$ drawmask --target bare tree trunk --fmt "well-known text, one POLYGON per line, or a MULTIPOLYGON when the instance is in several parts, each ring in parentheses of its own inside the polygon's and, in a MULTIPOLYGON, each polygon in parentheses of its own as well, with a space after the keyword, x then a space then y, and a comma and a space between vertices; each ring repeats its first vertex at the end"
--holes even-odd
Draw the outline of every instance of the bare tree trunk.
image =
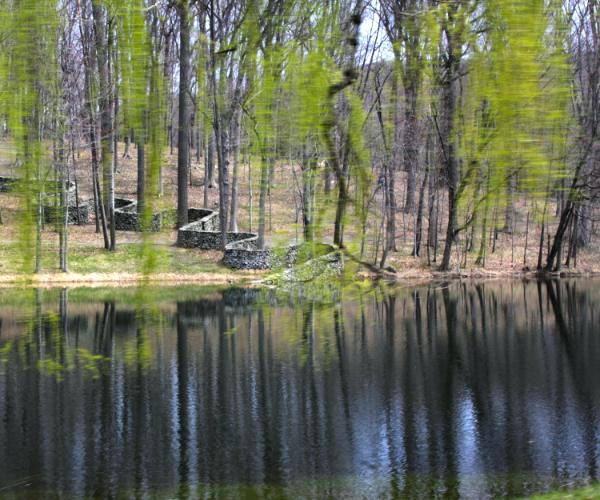
POLYGON ((92 93, 92 74, 95 63, 94 51, 90 32, 88 28, 84 28, 84 23, 80 16, 80 35, 82 39, 82 43, 84 58, 84 87, 88 122, 92 169, 92 179, 96 233, 100 232, 100 227, 102 230, 105 249, 109 249, 110 245, 108 234, 106 219, 101 193, 99 178, 99 165, 96 134, 97 128, 94 113, 94 103, 92 93))
POLYGON ((437 232, 436 230, 437 226, 437 214, 436 210, 437 200, 437 174, 433 175, 430 175, 430 179, 428 189, 428 236, 427 243, 428 249, 435 248, 435 240, 437 232))
POLYGON ((561 261, 564 237, 571 222, 571 220, 575 211, 575 206, 571 199, 568 199, 564 209, 561 213, 558 227, 554 236, 552 246, 548 254, 544 270, 548 272, 551 271, 559 272, 562 264, 561 261))
POLYGON ((254 198, 252 181, 253 183, 252 174, 252 170, 248 158, 248 154, 246 151, 243 158, 245 159, 244 163, 247 167, 248 173, 248 205, 249 205, 248 209, 249 221, 249 231, 252 232, 253 228, 253 204, 254 198))
POLYGON ((189 146, 189 122, 190 108, 188 95, 190 84, 190 32, 189 9, 187 0, 178 0, 176 6, 180 23, 180 36, 179 59, 180 63, 179 82, 179 111, 178 134, 178 157, 177 184, 178 188, 177 199, 177 227, 179 228, 188 223, 188 168, 189 146))
POLYGON ((233 142, 232 146, 233 152, 233 172, 231 196, 231 210, 229 226, 229 230, 233 232, 238 232, 238 226, 237 218, 238 214, 238 184, 239 170, 240 148, 241 126, 241 112, 236 112, 233 121, 233 142))
POLYGON ((325 168, 324 171, 323 175, 324 181, 324 192, 326 196, 330 194, 331 190, 331 172, 329 168, 325 168))
POLYGON ((396 209, 395 186, 395 168, 390 164, 387 169, 387 194, 386 198, 387 202, 386 205, 387 211, 386 238, 386 248, 388 252, 393 252, 397 251, 396 238, 396 209))
POLYGON ((56 165, 59 175, 59 202, 60 210, 56 212, 61 214, 58 219, 59 241, 59 267, 62 272, 68 272, 68 245, 67 240, 68 232, 68 215, 69 207, 67 189, 67 185, 69 178, 67 167, 67 163, 68 159, 65 154, 64 133, 64 121, 61 114, 61 118, 57 121, 58 147, 58 152, 56 165))
POLYGON ((397 209, 395 181, 396 173, 399 168, 402 154, 401 147, 401 114, 398 97, 399 85, 397 71, 392 74, 392 109, 394 124, 394 142, 391 148, 386 144, 384 127, 383 122, 380 97, 378 97, 378 111, 384 147, 386 151, 386 155, 389 159, 386 163, 384 170, 386 177, 386 216, 387 220, 386 227, 386 241, 385 245, 387 252, 397 251, 396 238, 396 213, 397 209))
POLYGON ((448 66, 450 74, 446 76, 447 80, 444 82, 443 95, 444 117, 444 143, 442 146, 444 153, 444 164, 446 176, 448 195, 448 217, 446 231, 446 237, 443 255, 440 270, 444 271, 448 271, 450 267, 452 248, 457 232, 458 209, 457 202, 457 192, 459 179, 458 162, 456 157, 454 139, 452 131, 455 113, 456 103, 454 75, 458 74, 458 61, 454 58, 451 50, 450 50, 448 66))
POLYGON ((259 200, 258 231, 258 245, 259 249, 264 249, 265 245, 266 214, 266 203, 268 183, 268 163, 267 158, 261 156, 260 171, 260 185, 259 200))
POLYGON ((546 224, 545 217, 545 209, 544 211, 542 223, 540 235, 539 245, 538 252, 538 260, 537 267, 538 271, 543 269, 542 268, 543 250, 544 245, 545 233, 545 228, 546 224))
POLYGON ((343 235, 344 229, 343 225, 345 219, 347 200, 348 202, 347 183, 346 175, 342 174, 337 178, 338 195, 336 209, 334 228, 334 244, 341 248, 344 246, 343 235))
MULTIPOLYGON (((42 264, 42 241, 43 219, 43 192, 40 186, 37 195, 36 218, 36 232, 35 255, 35 273, 40 273, 42 264)), ((40 182, 41 176, 42 175, 38 175, 37 181, 40 182)))
POLYGON ((225 123, 220 113, 217 84, 217 60, 215 50, 216 37, 215 22, 214 0, 210 0, 210 13, 209 17, 210 33, 210 68, 209 75, 212 98, 213 118, 213 126, 215 135, 217 158, 219 173, 219 218, 222 242, 222 248, 225 249, 227 242, 227 228, 229 193, 229 185, 228 172, 229 168, 228 149, 228 136, 225 123))
POLYGON ((199 165, 200 164, 201 158, 201 151, 202 147, 201 140, 201 130, 200 123, 198 118, 198 122, 196 125, 195 133, 196 147, 196 161, 199 165))
POLYGON ((417 90, 412 83, 405 91, 404 150, 404 168, 407 176, 406 193, 404 209, 404 214, 409 214, 414 210, 416 186, 416 173, 418 170, 418 153, 417 130, 418 125, 417 114, 417 90))
POLYGON ((344 137, 344 156, 341 162, 332 135, 335 124, 335 99, 338 94, 355 82, 358 75, 355 67, 355 57, 358 44, 358 37, 362 20, 363 1, 357 0, 354 6, 354 11, 350 17, 347 27, 346 49, 346 66, 343 72, 343 80, 330 86, 328 90, 329 103, 328 115, 323 123, 322 132, 329 156, 328 161, 336 177, 338 190, 338 194, 334 227, 334 244, 341 248, 344 246, 343 235, 346 207, 349 199, 347 185, 348 157, 349 137, 344 137))
POLYGON ((419 194, 419 200, 416 219, 415 237, 415 241, 413 250, 412 254, 416 257, 420 256, 420 251, 422 236, 423 218, 424 206, 425 190, 428 180, 429 168, 427 168, 424 175, 419 194))
MULTIPOLYGON (((118 48, 116 45, 114 50, 112 50, 113 43, 111 41, 113 36, 109 36, 109 41, 108 47, 109 53, 109 81, 114 82, 114 92, 112 97, 113 103, 112 107, 113 111, 112 131, 111 129, 112 138, 113 175, 117 173, 119 157, 118 152, 118 142, 119 132, 118 123, 119 101, 119 97, 118 92, 119 88, 118 67, 118 48)), ((114 32, 111 29, 111 34, 114 32)))
MULTIPOLYGON (((450 262, 453 243, 456 236, 457 218, 456 193, 455 175, 451 174, 449 178, 448 195, 448 218, 445 243, 440 270, 447 271, 450 269, 450 262)), ((457 169, 457 167, 453 165, 452 170, 457 169)))
POLYGON ((214 172, 215 142, 214 130, 210 129, 208 133, 209 138, 208 141, 207 156, 206 167, 208 174, 208 188, 215 188, 214 172))
POLYGON ((316 158, 309 155, 305 149, 302 164, 302 204, 301 208, 302 212, 303 231, 304 241, 309 242, 314 240, 315 231, 313 218, 314 212, 314 208, 313 203, 314 199, 316 168, 316 158))
MULTIPOLYGON (((100 225, 102 221, 102 228, 104 239, 105 247, 107 250, 109 245, 108 240, 108 236, 104 219, 101 219, 99 207, 101 203, 101 197, 99 194, 99 187, 97 183, 99 166, 98 161, 96 144, 95 125, 93 116, 90 116, 90 143, 92 167, 92 181, 94 206, 95 226, 96 233, 100 233, 100 225)), ((90 115, 92 112, 90 109, 90 115)))
POLYGON ((208 158, 207 160, 208 155, 206 153, 206 140, 205 143, 204 166, 203 194, 203 205, 206 209, 208 205, 208 177, 207 166, 208 158))
POLYGON ((211 127, 207 127, 205 146, 206 150, 205 157, 205 170, 204 193, 204 206, 208 208, 208 189, 214 187, 214 131, 211 127))
POLYGON ((584 203, 579 206, 579 212, 576 245, 577 249, 585 247, 591 243, 592 235, 592 223, 593 219, 590 204, 588 203, 584 203))
POLYGON ((507 203, 505 215, 505 224, 504 231, 509 234, 513 234, 514 230, 514 199, 516 187, 516 182, 517 180, 514 172, 510 177, 508 181, 507 194, 507 203))
MULTIPOLYGON (((384 189, 384 205, 382 215, 386 222, 386 227, 384 249, 380 263, 380 268, 384 267, 388 253, 397 250, 396 245, 396 210, 395 187, 395 165, 399 157, 399 147, 396 141, 391 149, 386 140, 386 132, 380 95, 381 96, 383 89, 378 76, 375 80, 377 100, 376 101, 376 109, 383 145, 384 154, 383 165, 384 189)), ((394 76, 392 88, 394 108, 394 133, 397 135, 400 128, 400 124, 397 100, 397 77, 394 76)))
POLYGON ((123 158, 130 159, 131 157, 129 152, 130 146, 130 136, 128 132, 125 136, 125 144, 124 151, 122 157, 123 158))
POLYGON ((112 155, 112 108, 108 61, 108 40, 106 32, 107 21, 105 12, 98 0, 92 0, 93 14, 96 38, 97 65, 99 74, 100 89, 99 104, 101 116, 101 161, 103 173, 103 197, 104 211, 107 218, 110 231, 109 250, 114 251, 116 247, 114 217, 114 183, 112 155))
POLYGON ((143 137, 140 137, 137 146, 137 210, 139 223, 141 224, 145 207, 145 146, 143 137))

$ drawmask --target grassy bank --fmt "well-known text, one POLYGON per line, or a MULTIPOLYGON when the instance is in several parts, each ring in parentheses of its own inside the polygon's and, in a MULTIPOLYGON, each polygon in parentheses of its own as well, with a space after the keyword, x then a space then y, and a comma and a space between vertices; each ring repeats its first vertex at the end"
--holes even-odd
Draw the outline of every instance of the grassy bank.
POLYGON ((542 495, 536 495, 528 498, 531 500, 549 500, 570 499, 585 500, 600 499, 600 485, 596 485, 570 491, 567 490, 554 492, 542 495))
MULTIPOLYGON (((221 264, 222 252, 183 249, 170 244, 167 235, 151 246, 151 253, 154 261, 151 274, 144 274, 142 254, 143 246, 137 234, 129 233, 127 241, 119 244, 115 252, 105 251, 97 241, 86 242, 79 238, 72 238, 69 250, 69 273, 62 273, 58 266, 58 256, 53 234, 48 234, 43 243, 42 273, 32 273, 33 263, 23 267, 21 246, 13 242, 0 243, 0 287, 22 285, 48 287, 57 286, 134 286, 144 279, 157 284, 174 285, 189 283, 208 285, 243 284, 262 279, 270 273, 263 271, 242 271, 229 269, 221 264)), ((457 279, 532 279, 536 277, 535 272, 512 268, 498 269, 472 268, 439 273, 435 268, 405 265, 399 267, 396 273, 383 273, 387 281, 414 285, 430 282, 457 279)), ((345 278, 355 281, 369 281, 383 277, 346 258, 345 278)), ((567 270, 563 277, 591 277, 599 275, 593 270, 567 270)))
MULTIPOLYGON (((128 242, 119 244, 115 252, 106 251, 97 244, 77 242, 71 244, 69 251, 69 273, 59 271, 57 254, 51 243, 45 240, 42 264, 43 273, 29 274, 32 264, 23 269, 20 257, 21 249, 16 243, 0 243, 0 286, 7 286, 16 284, 55 285, 112 284, 116 286, 134 285, 144 278, 141 255, 143 246, 141 242, 128 242)), ((211 252, 182 249, 166 243, 152 245, 153 266, 150 281, 168 284, 189 283, 216 284, 241 283, 261 277, 260 272, 233 271, 220 264, 221 252, 211 252)))

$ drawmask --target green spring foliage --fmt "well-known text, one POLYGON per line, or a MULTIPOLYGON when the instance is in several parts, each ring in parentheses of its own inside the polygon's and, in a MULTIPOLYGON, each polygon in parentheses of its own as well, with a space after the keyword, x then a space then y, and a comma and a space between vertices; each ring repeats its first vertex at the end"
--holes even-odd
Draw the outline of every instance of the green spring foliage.
MULTIPOLYGON (((566 175, 566 139, 569 135, 570 67, 564 50, 566 30, 560 3, 541 0, 520 0, 509 2, 489 0, 480 4, 477 13, 484 17, 484 33, 464 36, 473 51, 465 61, 466 87, 460 109, 455 118, 454 130, 462 161, 462 172, 460 202, 463 209, 476 210, 497 202, 502 209, 510 199, 512 190, 527 193, 532 200, 544 199, 560 179, 566 175)), ((455 30, 467 30, 460 21, 455 30)))
POLYGON ((18 0, 0 2, 0 114, 5 117, 12 134, 17 159, 21 164, 21 181, 18 187, 23 214, 18 229, 18 239, 20 248, 19 259, 15 264, 25 271, 32 271, 31 265, 34 261, 36 229, 40 223, 36 214, 44 192, 44 182, 50 166, 41 135, 42 116, 45 106, 50 106, 59 97, 51 92, 57 88, 58 73, 57 54, 57 29, 59 25, 55 1, 47 0, 18 0))
MULTIPOLYGON (((458 198, 464 221, 474 222, 478 212, 504 208, 514 192, 526 193, 536 202, 545 198, 568 173, 572 70, 565 52, 568 23, 559 0, 461 0, 406 3, 415 11, 402 17, 401 34, 391 45, 393 60, 392 91, 384 94, 394 109, 399 86, 419 88, 419 113, 435 115, 443 108, 444 58, 452 47, 457 63, 455 111, 451 117, 450 138, 455 144, 460 172, 458 198)), ((283 0, 277 4, 276 15, 269 17, 271 2, 251 0, 235 7, 238 24, 225 30, 214 48, 205 24, 198 30, 194 29, 196 80, 194 88, 198 119, 207 134, 211 133, 214 112, 207 68, 212 50, 217 49, 217 108, 241 112, 231 104, 238 98, 248 136, 251 163, 260 165, 262 183, 268 167, 283 158, 310 170, 301 181, 311 185, 314 233, 318 238, 332 214, 332 200, 321 194, 317 198, 315 185, 324 169, 331 169, 327 135, 335 134, 337 142, 344 143, 354 210, 345 211, 346 224, 366 228, 368 201, 373 191, 372 163, 379 161, 367 139, 370 116, 368 92, 351 85, 332 97, 329 89, 344 78, 342 69, 348 64, 346 53, 348 5, 340 0, 306 3, 283 0), (242 81, 242 96, 231 96, 231 80, 242 81)), ((23 215, 19 222, 20 262, 29 271, 36 256, 36 236, 40 230, 38 207, 43 200, 52 165, 48 152, 49 131, 42 131, 43 115, 54 109, 57 133, 63 134, 59 50, 64 14, 55 0, 0 0, 0 113, 5 116, 22 173, 21 198, 23 215)), ((108 13, 115 86, 118 90, 120 126, 147 144, 146 189, 142 226, 148 228, 159 197, 159 182, 165 140, 166 90, 173 82, 164 82, 164 54, 160 29, 165 20, 158 6, 144 0, 105 0, 99 3, 108 13)), ((157 267, 158 254, 153 250, 151 233, 144 231, 138 266, 148 277, 157 267)), ((383 133, 389 148, 398 138, 394 130, 396 115, 386 112, 383 133)))

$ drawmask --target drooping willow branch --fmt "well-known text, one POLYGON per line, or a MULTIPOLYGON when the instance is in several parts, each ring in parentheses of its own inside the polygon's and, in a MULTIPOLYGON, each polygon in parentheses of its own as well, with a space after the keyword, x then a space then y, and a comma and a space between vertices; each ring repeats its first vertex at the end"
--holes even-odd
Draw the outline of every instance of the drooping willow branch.
POLYGON ((353 13, 350 17, 347 29, 349 33, 346 39, 345 48, 345 58, 346 66, 343 72, 342 80, 329 86, 327 96, 327 103, 328 113, 322 125, 322 132, 328 155, 328 162, 337 177, 338 187, 338 197, 334 230, 334 244, 343 247, 343 226, 348 198, 348 191, 345 171, 341 164, 332 135, 333 130, 336 125, 335 104, 335 99, 337 95, 356 81, 358 76, 355 66, 355 58, 358 45, 359 30, 362 20, 363 0, 357 0, 353 13))

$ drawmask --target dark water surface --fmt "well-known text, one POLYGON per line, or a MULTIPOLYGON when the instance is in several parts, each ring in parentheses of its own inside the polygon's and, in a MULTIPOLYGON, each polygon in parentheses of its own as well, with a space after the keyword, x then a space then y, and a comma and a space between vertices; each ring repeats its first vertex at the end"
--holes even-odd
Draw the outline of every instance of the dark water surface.
POLYGON ((422 497, 477 498, 524 495, 557 487, 572 487, 600 480, 600 281, 453 283, 341 296, 341 304, 279 298, 252 291, 153 290, 145 296, 104 290, 38 291, 6 290, 0 292, 0 498, 100 497, 183 498, 349 498, 422 497))

